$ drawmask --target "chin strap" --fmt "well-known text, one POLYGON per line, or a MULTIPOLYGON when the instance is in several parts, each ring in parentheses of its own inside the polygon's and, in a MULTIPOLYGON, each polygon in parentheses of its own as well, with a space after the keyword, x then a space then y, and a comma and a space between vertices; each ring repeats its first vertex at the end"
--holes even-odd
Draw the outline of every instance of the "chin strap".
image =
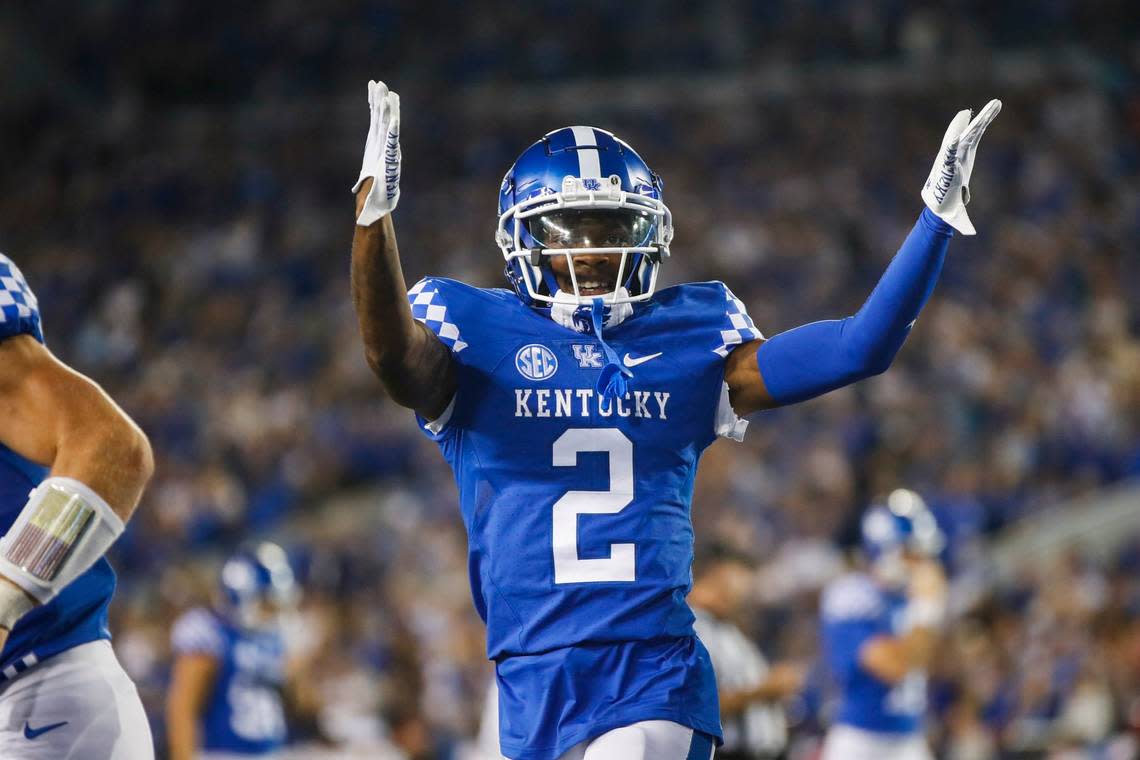
MULTIPOLYGON (((581 304, 572 294, 556 289, 553 294, 554 303, 550 307, 550 318, 558 324, 583 334, 598 333, 593 327, 593 316, 598 300, 604 301, 606 297, 595 298, 592 304, 581 304)), ((604 304, 602 310, 604 327, 609 328, 615 327, 633 314, 633 307, 630 303, 604 304)), ((629 290, 619 287, 617 294, 618 299, 629 298, 629 290)))
MULTIPOLYGON (((630 303, 606 304, 606 297, 600 296, 594 298, 591 304, 581 305, 576 298, 558 289, 554 294, 554 301, 550 309, 550 316, 553 321, 577 332, 585 334, 592 333, 598 340, 607 361, 599 376, 596 389, 598 393, 611 400, 624 396, 628 390, 627 377, 632 377, 632 372, 622 365, 616 352, 608 345, 603 336, 603 329, 615 327, 634 313, 630 303)), ((629 294, 626 288, 618 288, 617 298, 626 298, 629 294)))
POLYGON ((593 300, 590 310, 591 322, 593 331, 601 346, 607 361, 598 378, 596 389, 604 397, 613 400, 624 396, 628 390, 627 377, 632 377, 632 372, 621 364, 617 353, 608 345, 603 336, 603 326, 605 309, 603 297, 598 297, 593 300))

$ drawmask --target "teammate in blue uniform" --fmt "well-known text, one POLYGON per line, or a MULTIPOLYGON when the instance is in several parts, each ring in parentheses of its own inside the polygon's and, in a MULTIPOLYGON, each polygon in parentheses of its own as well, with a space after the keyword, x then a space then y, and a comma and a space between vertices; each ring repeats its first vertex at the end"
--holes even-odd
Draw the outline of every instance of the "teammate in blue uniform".
POLYGON ((239 552, 224 564, 221 574, 222 601, 213 609, 195 607, 182 615, 172 629, 171 640, 176 659, 167 702, 168 747, 170 760, 270 756, 286 744, 287 730, 283 700, 286 654, 279 617, 292 602, 295 592, 293 574, 284 551, 273 543, 262 543, 250 550, 239 552))
POLYGON ((917 494, 901 489, 891 493, 886 505, 871 507, 864 516, 862 530, 864 552, 868 560, 868 572, 851 572, 832 582, 824 592, 821 605, 823 642, 826 661, 842 696, 825 744, 823 760, 931 760, 923 735, 922 719, 926 708, 926 668, 934 652, 946 604, 946 580, 937 558, 944 541, 931 513, 917 494))
POLYGON ((57 360, 45 346, 38 301, 14 262, 0 253, 0 534, 0 728, 0 756, 6 759, 67 758, 130 760, 154 757, 147 721, 136 691, 110 648, 106 610, 115 589, 115 575, 103 556, 133 512, 154 467, 148 439, 97 385, 57 360))
POLYGON ((411 408, 454 470, 469 541, 470 580, 476 608, 487 624, 488 655, 496 663, 501 750, 508 758, 614 760, 708 758, 720 734, 716 688, 709 656, 694 634, 688 605, 693 536, 689 512, 695 472, 701 452, 720 435, 740 440, 751 412, 805 399, 885 370, 897 351, 936 281, 953 227, 972 233, 963 202, 978 139, 1001 105, 994 100, 972 121, 965 110, 952 121, 923 195, 929 204, 863 309, 844 320, 812 323, 765 341, 731 291, 717 281, 656 290, 658 268, 669 256, 673 230, 660 179, 630 146, 600 128, 572 127, 552 131, 525 151, 501 183, 496 241, 504 254, 510 289, 484 289, 441 278, 425 278, 406 294, 391 215, 400 195, 399 99, 381 83, 371 82, 368 93, 372 117, 357 192, 357 218, 353 246, 353 293, 368 361, 395 402, 411 408))

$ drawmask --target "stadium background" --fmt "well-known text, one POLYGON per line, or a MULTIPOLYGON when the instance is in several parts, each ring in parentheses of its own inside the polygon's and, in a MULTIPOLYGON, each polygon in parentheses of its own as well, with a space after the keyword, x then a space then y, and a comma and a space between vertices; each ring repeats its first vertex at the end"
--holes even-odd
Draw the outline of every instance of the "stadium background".
MULTIPOLYGON (((693 510, 699 542, 731 541, 758 560, 755 603, 743 623, 772 657, 814 657, 816 590, 841 564, 860 510, 882 490, 904 484, 925 494, 949 534, 958 618, 934 673, 932 736, 942 758, 1044 757, 1140 730, 1140 493, 1129 479, 1140 475, 1140 30, 1127 2, 653 2, 275 2, 215 4, 108 0, 5 5, 0 14, 1 242, 39 294, 50 347, 104 385, 152 436, 158 475, 113 557, 122 583, 113 610, 117 652, 142 689, 160 743, 170 620, 209 594, 218 558, 246 537, 276 537, 290 550, 306 586, 298 625, 297 737, 365 747, 376 736, 444 758, 475 731, 488 670, 465 576, 464 540, 449 471, 407 413, 387 402, 363 363, 347 287, 352 196, 367 119, 364 83, 382 77, 403 96, 404 192, 396 218, 409 283, 428 272, 500 286, 501 259, 492 239, 496 193, 505 168, 539 134, 575 122, 607 127, 631 142, 664 178, 678 233, 666 278, 727 280, 767 334, 857 308, 922 206, 918 193, 945 124, 956 110, 1000 96, 1006 106, 981 148, 971 208, 980 235, 955 239, 939 289, 893 369, 884 376, 807 404, 757 417, 743 446, 720 442, 705 457, 693 510)), ((798 755, 807 756, 820 729, 817 683, 790 710, 798 755)))

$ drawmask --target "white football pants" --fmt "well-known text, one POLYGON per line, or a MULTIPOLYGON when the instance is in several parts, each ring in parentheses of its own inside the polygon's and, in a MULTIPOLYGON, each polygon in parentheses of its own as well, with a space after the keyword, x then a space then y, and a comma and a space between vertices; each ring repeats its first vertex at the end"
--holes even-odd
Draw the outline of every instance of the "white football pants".
POLYGON ((148 721, 134 685, 119 663, 108 640, 100 640, 80 645, 41 662, 0 685, 0 758, 7 760, 154 760, 154 748, 148 721))
POLYGON ((872 732, 844 725, 835 725, 828 731, 820 760, 933 760, 933 756, 927 746, 924 737, 920 734, 898 736, 872 732))
POLYGON ((589 741, 580 743, 561 756, 560 760, 712 760, 715 746, 708 737, 680 724, 662 720, 640 722, 612 730, 589 741))
MULTIPOLYGON (((680 724, 662 720, 654 720, 635 723, 609 731, 591 740, 577 744, 561 756, 558 760, 712 760, 715 747, 710 738, 680 724)), ((489 749, 486 743, 482 743, 485 760, 500 760, 503 756, 497 751, 497 739, 494 748, 489 749)))

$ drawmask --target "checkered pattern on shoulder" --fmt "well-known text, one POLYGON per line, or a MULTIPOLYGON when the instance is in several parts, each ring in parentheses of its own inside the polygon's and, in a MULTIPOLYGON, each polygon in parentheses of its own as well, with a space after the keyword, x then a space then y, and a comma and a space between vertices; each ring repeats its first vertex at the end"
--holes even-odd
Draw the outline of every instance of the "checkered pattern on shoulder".
POLYGON ((36 298, 24 277, 13 261, 0 252, 0 339, 28 332, 42 341, 38 303, 36 298))
POLYGON ((176 654, 189 654, 193 653, 204 654, 220 658, 225 654, 226 640, 219 621, 214 614, 203 608, 193 608, 177 619, 171 630, 171 647, 176 654))
POLYGON ((449 314, 438 285, 432 278, 423 278, 408 291, 408 296, 414 318, 427 326, 455 353, 462 351, 468 344, 462 340, 458 326, 449 319, 449 314))
POLYGON ((721 343, 713 351, 725 358, 734 346, 747 342, 763 338, 762 333, 756 328, 748 314, 745 306, 732 292, 727 286, 723 286, 726 297, 726 305, 725 316, 727 324, 720 332, 721 343))

